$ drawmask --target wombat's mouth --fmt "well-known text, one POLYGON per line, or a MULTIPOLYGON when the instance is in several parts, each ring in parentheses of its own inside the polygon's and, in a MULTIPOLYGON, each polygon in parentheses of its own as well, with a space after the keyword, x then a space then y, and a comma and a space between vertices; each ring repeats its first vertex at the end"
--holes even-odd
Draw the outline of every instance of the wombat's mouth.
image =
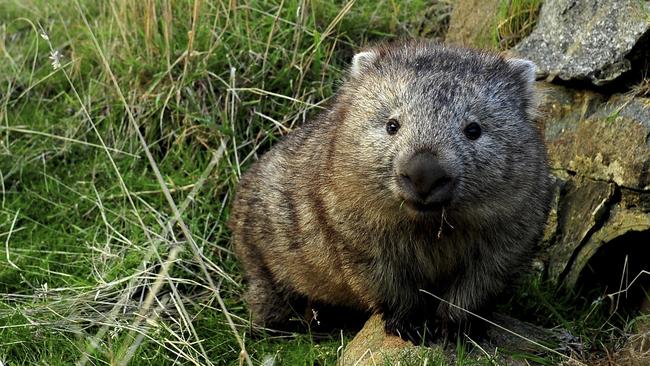
POLYGON ((424 203, 416 201, 408 200, 403 200, 403 206, 412 211, 418 214, 425 214, 440 213, 444 207, 447 202, 442 202, 424 203))

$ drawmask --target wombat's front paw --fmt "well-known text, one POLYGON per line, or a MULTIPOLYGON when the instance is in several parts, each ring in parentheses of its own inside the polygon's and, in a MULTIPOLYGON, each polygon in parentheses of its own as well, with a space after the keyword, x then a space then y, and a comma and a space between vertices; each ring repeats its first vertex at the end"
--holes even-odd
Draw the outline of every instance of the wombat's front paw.
POLYGON ((443 320, 437 320, 435 323, 434 336, 440 339, 454 344, 459 340, 464 343, 470 339, 476 342, 481 342, 487 338, 487 330, 486 323, 481 320, 474 321, 464 320, 459 321, 443 320))
POLYGON ((395 335, 416 345, 431 345, 437 342, 439 339, 433 331, 435 329, 423 319, 422 321, 414 319, 406 318, 385 317, 385 330, 387 334, 395 335))
POLYGON ((385 317, 385 329, 386 333, 398 336, 417 345, 431 345, 445 343, 456 344, 459 339, 462 343, 468 340, 468 337, 475 341, 479 342, 486 339, 486 327, 481 325, 484 323, 479 321, 474 322, 470 322, 466 320, 460 321, 451 321, 448 319, 439 318, 427 320, 418 320, 410 318, 405 318, 385 317))

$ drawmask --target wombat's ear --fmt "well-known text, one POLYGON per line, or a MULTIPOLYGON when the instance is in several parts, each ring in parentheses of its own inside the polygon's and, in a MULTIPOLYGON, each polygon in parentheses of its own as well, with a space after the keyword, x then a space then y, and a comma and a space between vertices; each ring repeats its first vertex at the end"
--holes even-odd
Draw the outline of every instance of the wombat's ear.
POLYGON ((356 78, 363 74, 367 68, 371 66, 377 59, 380 55, 374 50, 370 50, 357 53, 353 58, 351 67, 350 72, 351 76, 356 78))
POLYGON ((513 71, 520 74, 525 84, 524 86, 525 94, 523 99, 525 104, 526 112, 530 119, 533 120, 537 117, 538 112, 539 94, 535 88, 536 72, 536 66, 534 62, 524 59, 513 58, 506 60, 513 71))
POLYGON ((507 60, 508 63, 512 69, 520 74, 528 85, 532 87, 535 81, 536 77, 536 67, 535 63, 529 60, 516 58, 512 58, 507 60))

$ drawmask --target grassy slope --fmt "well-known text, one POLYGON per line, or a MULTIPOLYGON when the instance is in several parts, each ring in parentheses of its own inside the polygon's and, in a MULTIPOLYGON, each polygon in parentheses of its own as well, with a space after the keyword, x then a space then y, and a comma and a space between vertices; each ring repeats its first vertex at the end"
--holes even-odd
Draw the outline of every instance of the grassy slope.
MULTIPOLYGON (((257 151, 263 151, 288 130, 319 110, 318 104, 331 95, 346 59, 361 42, 407 30, 400 25, 416 23, 425 6, 422 0, 399 5, 387 2, 345 5, 289 0, 233 3, 227 1, 97 2, 4 1, 0 6, 0 81, 0 169, 3 186, 0 202, 0 240, 8 243, 0 262, 0 357, 11 363, 69 364, 87 353, 93 363, 117 362, 129 357, 129 347, 142 341, 132 358, 136 364, 178 360, 220 364, 238 363, 240 349, 211 289, 220 285, 220 293, 238 326, 247 313, 239 298, 241 277, 229 249, 229 237, 224 224, 235 184, 257 151), (155 301, 147 308, 147 297, 164 265, 169 264, 169 279, 162 282, 155 301), (166 188, 159 183, 136 132, 141 132, 166 188), (182 224, 176 220, 162 190, 166 190, 181 210, 182 224), (62 67, 54 71, 49 57, 53 49, 62 52, 62 67), (202 258, 197 260, 182 226, 186 227, 202 258), (162 321, 140 321, 143 317, 155 319, 153 309, 162 308, 162 321), (202 266, 212 275, 212 285, 204 275, 202 266)), ((316 344, 306 335, 289 340, 244 340, 254 362, 269 354, 288 364, 332 363, 336 357, 337 339, 316 344)))
MULTIPOLYGON (((223 221, 228 217, 228 205, 240 173, 278 138, 316 112, 336 88, 336 82, 354 50, 372 39, 411 35, 426 17, 443 9, 426 1, 358 1, 354 3, 292 0, 235 2, 225 1, 14 1, 0 3, 0 223, 0 364, 69 364, 87 358, 90 364, 119 363, 130 359, 133 364, 156 364, 164 362, 239 364, 241 348, 218 301, 222 300, 252 360, 256 364, 268 356, 289 365, 333 364, 341 341, 338 337, 315 341, 308 335, 247 339, 246 308, 240 300, 241 274, 229 249, 229 236, 223 221), (54 49, 61 53, 61 68, 53 69, 50 57, 54 49)), ((537 301, 548 294, 531 294, 530 309, 555 316, 546 319, 551 325, 564 323, 572 311, 537 301)))

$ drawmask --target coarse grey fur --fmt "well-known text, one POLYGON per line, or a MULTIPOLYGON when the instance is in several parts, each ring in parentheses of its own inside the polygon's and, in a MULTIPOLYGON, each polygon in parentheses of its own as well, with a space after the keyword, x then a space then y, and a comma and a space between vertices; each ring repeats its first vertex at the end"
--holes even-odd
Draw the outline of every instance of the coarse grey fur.
POLYGON ((462 308, 479 313, 494 303, 496 297, 531 263, 533 252, 546 220, 550 198, 550 183, 543 140, 535 123, 534 66, 530 61, 503 58, 495 54, 419 41, 378 45, 356 55, 351 70, 327 111, 290 134, 255 163, 243 177, 235 199, 230 222, 236 253, 244 265, 248 282, 247 300, 255 323, 272 327, 284 327, 294 307, 307 301, 383 313, 387 331, 417 340, 426 321, 435 334, 451 334, 458 323, 467 320, 467 314, 421 291, 426 290, 462 308), (422 151, 431 156, 450 181, 448 198, 415 203, 401 182, 400 170, 422 151), (479 123, 482 133, 478 139, 469 139, 463 130, 471 123, 479 123), (399 121, 399 130, 394 134, 387 133, 387 120, 399 121))

